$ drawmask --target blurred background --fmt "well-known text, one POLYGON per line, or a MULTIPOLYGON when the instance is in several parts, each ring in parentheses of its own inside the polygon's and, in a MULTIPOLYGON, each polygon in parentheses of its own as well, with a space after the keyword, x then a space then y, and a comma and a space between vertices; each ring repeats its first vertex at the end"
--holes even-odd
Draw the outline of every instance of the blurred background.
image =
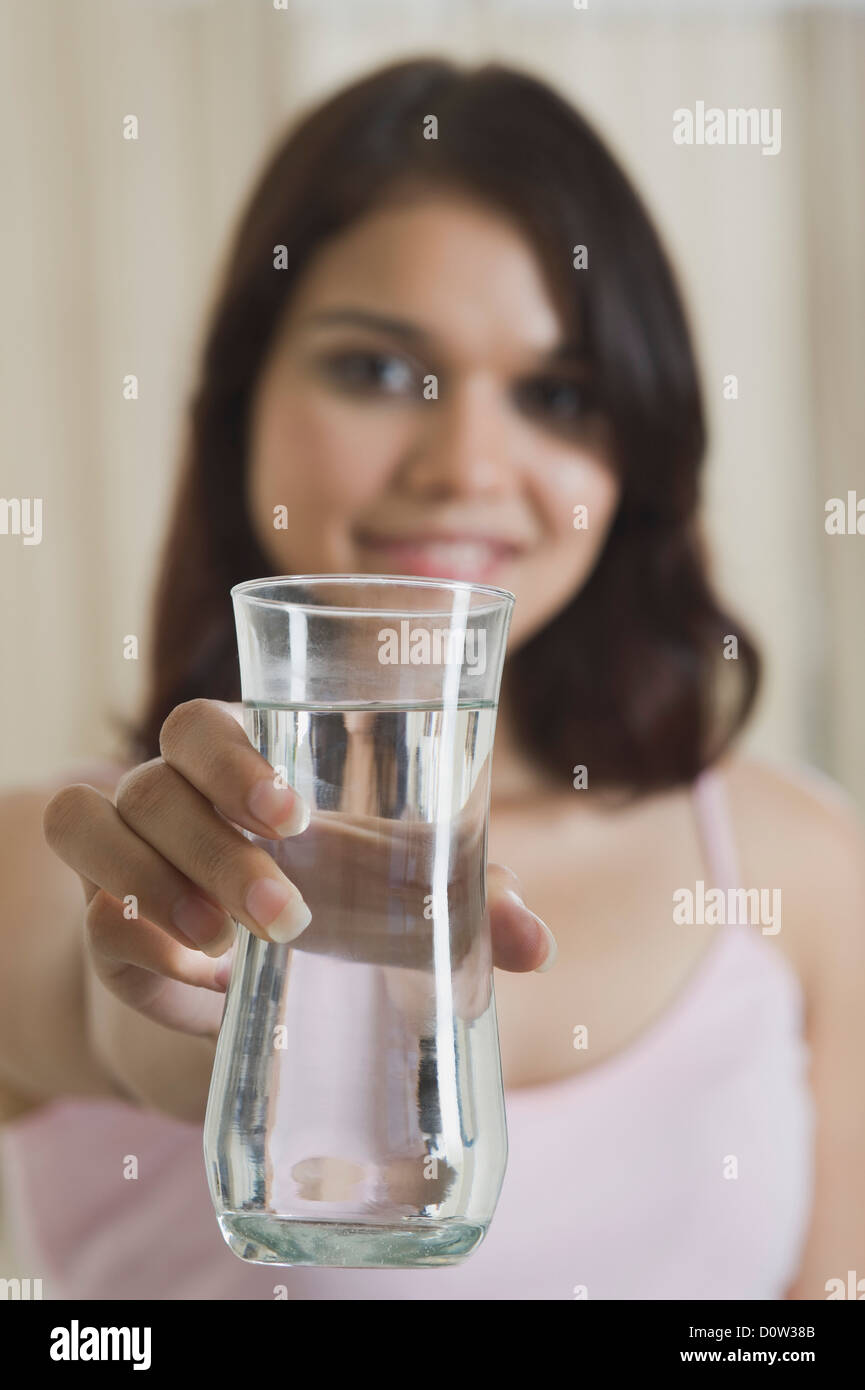
POLYGON ((570 0, 74 0, 5 0, 0 8, 0 141, 3 191, 0 458, 0 497, 42 499, 42 541, 0 533, 2 787, 35 780, 116 748, 113 720, 133 713, 141 690, 157 551, 170 499, 203 315, 241 201, 273 141, 297 112, 364 70, 397 57, 438 52, 471 62, 500 57, 551 81, 593 121, 636 181, 667 242, 690 309, 703 376, 712 438, 704 508, 720 588, 755 630, 767 659, 767 682, 748 743, 764 756, 821 767, 865 806, 865 633, 865 535, 827 535, 827 499, 865 496, 865 6, 732 0, 589 0, 583 9, 570 0), (705 106, 782 109, 782 145, 775 156, 754 146, 674 144, 673 111, 705 106), (137 117, 139 139, 123 139, 124 118, 137 117), (140 659, 125 659, 124 641, 138 636, 140 659), (138 399, 124 399, 124 380, 138 377, 138 399), (738 398, 725 399, 724 381, 737 377, 738 398))

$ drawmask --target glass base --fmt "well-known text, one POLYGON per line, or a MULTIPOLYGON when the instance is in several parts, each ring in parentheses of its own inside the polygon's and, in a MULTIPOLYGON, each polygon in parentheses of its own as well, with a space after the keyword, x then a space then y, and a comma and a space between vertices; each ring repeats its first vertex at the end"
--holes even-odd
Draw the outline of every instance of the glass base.
POLYGON ((479 1245, 487 1228, 476 1223, 459 1222, 432 1224, 416 1221, 390 1225, 350 1224, 333 1221, 302 1221, 273 1215, 226 1212, 217 1218, 226 1242, 237 1256, 247 1262, 292 1266, 316 1266, 350 1268, 402 1268, 444 1266, 460 1263, 479 1245))

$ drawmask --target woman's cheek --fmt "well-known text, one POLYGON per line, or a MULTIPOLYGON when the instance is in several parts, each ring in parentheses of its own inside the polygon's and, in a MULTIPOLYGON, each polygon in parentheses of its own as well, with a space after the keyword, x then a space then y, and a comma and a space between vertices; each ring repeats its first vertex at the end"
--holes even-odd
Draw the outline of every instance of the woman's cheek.
POLYGON ((279 424, 277 446, 270 449, 270 472, 291 495, 293 500, 306 499, 320 511, 322 507, 350 512, 363 505, 383 490, 400 457, 406 435, 405 423, 393 418, 393 412, 334 400, 320 401, 313 397, 294 401, 292 409, 286 409, 279 424))
POLYGON ((549 459, 546 467, 536 470, 534 480, 538 505, 544 514, 549 531, 559 542, 582 541, 580 548, 584 550, 600 545, 609 528, 619 498, 619 484, 605 461, 593 456, 570 457, 563 459, 549 459))

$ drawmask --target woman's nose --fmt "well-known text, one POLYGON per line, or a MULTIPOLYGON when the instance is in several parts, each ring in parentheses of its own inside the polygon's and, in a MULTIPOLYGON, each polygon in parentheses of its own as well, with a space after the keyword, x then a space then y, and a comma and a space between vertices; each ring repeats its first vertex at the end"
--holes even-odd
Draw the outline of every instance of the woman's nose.
POLYGON ((493 494, 506 491, 513 485, 513 470, 503 405, 492 384, 477 382, 453 389, 440 399, 423 403, 423 410, 418 411, 419 429, 404 460, 402 473, 404 485, 426 496, 493 494))

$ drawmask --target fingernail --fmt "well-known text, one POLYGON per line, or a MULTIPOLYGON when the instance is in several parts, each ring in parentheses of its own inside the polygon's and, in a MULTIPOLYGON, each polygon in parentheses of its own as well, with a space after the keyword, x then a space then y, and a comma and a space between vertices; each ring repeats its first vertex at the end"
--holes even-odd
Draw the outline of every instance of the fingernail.
POLYGON ((234 943, 237 928, 226 913, 198 895, 190 893, 180 898, 173 910, 172 917, 175 925, 192 944, 211 957, 221 956, 234 943))
POLYGON ((534 914, 531 914, 540 928, 541 928, 547 940, 548 946, 548 952, 546 957, 542 964, 536 968, 534 973, 543 973, 551 969, 557 959, 558 951, 557 942, 550 928, 538 917, 534 914))
POLYGON ((281 883, 269 878, 262 878, 253 883, 246 896, 245 904, 248 912, 259 927, 266 931, 271 941, 281 944, 287 943, 301 934, 311 920, 311 911, 297 889, 287 882, 281 883))
POLYGON ((535 968, 535 973, 543 973, 549 970, 556 962, 558 951, 557 942, 552 932, 539 916, 531 911, 517 892, 513 889, 506 889, 507 895, 514 899, 519 905, 534 921, 542 931, 547 941, 547 953, 541 965, 535 968))
POLYGON ((294 789, 277 787, 271 778, 263 778, 254 784, 248 796, 247 805, 254 816, 275 830, 280 838, 301 833, 310 823, 310 808, 294 789))
POLYGON ((233 947, 216 968, 214 972, 214 982, 219 989, 227 989, 228 982, 233 969, 234 955, 233 947))

